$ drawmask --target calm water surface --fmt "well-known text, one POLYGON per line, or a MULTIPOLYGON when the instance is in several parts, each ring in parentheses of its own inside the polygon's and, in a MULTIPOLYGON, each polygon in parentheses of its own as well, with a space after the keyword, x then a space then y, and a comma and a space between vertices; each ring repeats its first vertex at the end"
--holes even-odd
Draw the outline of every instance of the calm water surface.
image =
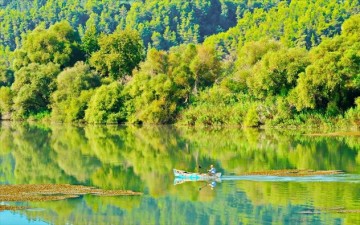
POLYGON ((105 189, 123 189, 143 192, 143 196, 102 197, 87 195, 75 199, 47 202, 0 202, 2 204, 30 206, 30 209, 13 212, 8 211, 0 212, 0 224, 131 224, 321 224, 360 224, 360 154, 360 137, 320 137, 308 136, 299 131, 253 130, 241 130, 233 128, 218 130, 196 130, 185 128, 163 127, 147 127, 89 126, 81 127, 65 125, 46 125, 15 123, 1 123, 0 128, 0 184, 79 184, 93 186, 105 189), (204 171, 213 163, 224 175, 223 179, 213 188, 205 182, 185 182, 174 186, 173 168, 204 171), (300 178, 261 176, 239 176, 245 172, 271 170, 277 169, 345 170, 347 174, 341 175, 300 178))

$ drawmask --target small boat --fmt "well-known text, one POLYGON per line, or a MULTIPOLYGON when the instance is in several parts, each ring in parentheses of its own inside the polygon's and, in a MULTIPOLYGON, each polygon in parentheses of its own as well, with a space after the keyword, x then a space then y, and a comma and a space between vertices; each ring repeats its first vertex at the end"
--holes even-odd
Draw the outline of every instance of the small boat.
POLYGON ((211 175, 207 173, 197 173, 189 172, 181 170, 173 169, 174 174, 176 178, 181 178, 185 179, 185 178, 189 180, 211 180, 218 179, 221 177, 221 173, 217 173, 213 175, 211 175))
POLYGON ((196 179, 192 178, 188 178, 176 177, 174 180, 174 185, 177 185, 189 182, 197 182, 204 181, 209 183, 214 181, 218 183, 222 183, 221 178, 204 179, 194 178, 196 179))

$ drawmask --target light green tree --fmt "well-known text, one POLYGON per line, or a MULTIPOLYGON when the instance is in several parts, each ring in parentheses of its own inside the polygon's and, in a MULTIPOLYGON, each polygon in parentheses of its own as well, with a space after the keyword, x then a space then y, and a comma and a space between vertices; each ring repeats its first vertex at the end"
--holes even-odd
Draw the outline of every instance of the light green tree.
POLYGON ((107 85, 103 85, 97 89, 95 91, 93 95, 90 100, 88 107, 85 112, 85 118, 86 122, 91 123, 118 123, 125 122, 126 116, 124 106, 124 99, 122 91, 124 87, 119 83, 115 81, 107 85))
POLYGON ((292 94, 292 101, 299 111, 306 108, 315 108, 326 109, 329 114, 339 113, 342 110, 354 105, 354 99, 360 95, 360 43, 360 16, 356 15, 344 22, 341 35, 335 37, 324 41, 310 52, 311 65, 307 67, 306 72, 300 75, 297 86, 292 94))
POLYGON ((52 25, 49 29, 45 29, 43 25, 38 27, 27 35, 24 40, 22 47, 16 50, 15 53, 14 66, 15 70, 19 70, 21 67, 26 66, 31 63, 46 64, 51 63, 58 64, 62 68, 73 65, 77 61, 84 59, 83 53, 80 50, 79 42, 80 40, 77 34, 73 29, 68 22, 64 21, 52 25))
POLYGON ((90 64, 103 76, 109 76, 113 79, 116 80, 132 74, 132 70, 137 67, 139 63, 143 60, 144 56, 144 50, 141 39, 138 33, 133 30, 128 29, 126 30, 118 30, 112 34, 108 35, 104 35, 100 37, 99 42, 100 49, 91 55, 90 64))
POLYGON ((88 91, 100 86, 100 78, 95 72, 91 71, 89 66, 82 62, 78 62, 72 68, 67 68, 59 74, 56 80, 57 89, 52 95, 52 102, 51 106, 52 110, 52 119, 59 121, 68 121, 68 122, 80 120, 84 118, 86 108, 91 96, 92 91, 88 91))

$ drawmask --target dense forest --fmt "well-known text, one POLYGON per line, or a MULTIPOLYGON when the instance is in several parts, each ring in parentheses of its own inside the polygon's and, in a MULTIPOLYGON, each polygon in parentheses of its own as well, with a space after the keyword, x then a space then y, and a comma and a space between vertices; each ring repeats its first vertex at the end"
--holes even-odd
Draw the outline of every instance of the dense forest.
POLYGON ((200 0, 191 2, 150 0, 137 1, 91 0, 78 1, 52 0, 16 1, 4 0, 0 2, 0 112, 2 119, 23 120, 43 120, 63 122, 159 124, 174 123, 189 125, 237 125, 254 127, 264 125, 275 126, 322 125, 327 124, 339 126, 360 125, 360 2, 356 0, 269 0, 265 1, 249 0, 200 0))

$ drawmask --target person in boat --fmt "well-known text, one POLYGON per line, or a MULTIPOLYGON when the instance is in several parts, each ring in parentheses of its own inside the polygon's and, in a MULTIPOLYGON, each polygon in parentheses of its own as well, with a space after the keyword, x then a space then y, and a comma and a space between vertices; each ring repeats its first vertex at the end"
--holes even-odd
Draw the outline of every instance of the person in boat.
POLYGON ((209 170, 208 171, 209 175, 214 176, 216 174, 216 170, 214 166, 212 165, 211 165, 209 170))

